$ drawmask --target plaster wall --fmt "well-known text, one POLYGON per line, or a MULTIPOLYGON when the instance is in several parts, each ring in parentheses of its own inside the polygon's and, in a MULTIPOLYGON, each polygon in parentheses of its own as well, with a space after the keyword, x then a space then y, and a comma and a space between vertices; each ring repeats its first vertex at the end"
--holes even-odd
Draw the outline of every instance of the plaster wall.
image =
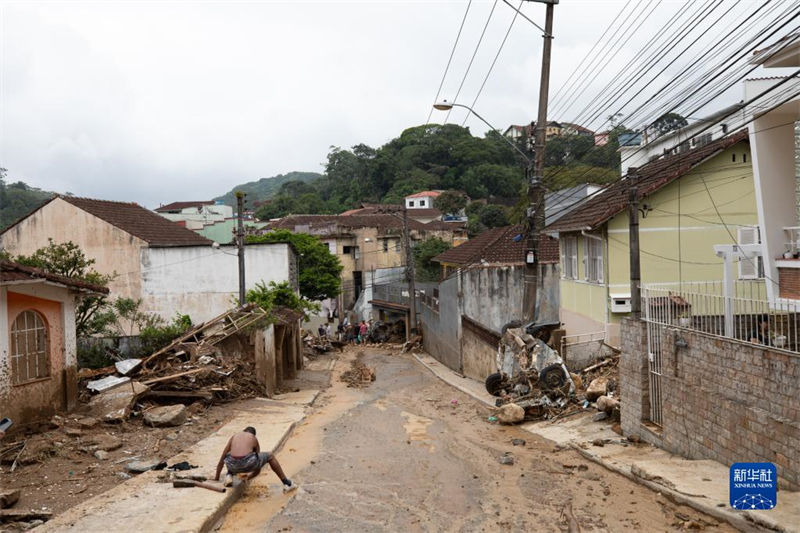
MULTIPOLYGON (((144 311, 155 313, 169 320, 178 313, 188 314, 195 323, 202 322, 219 315, 237 304, 238 294, 238 260, 234 248, 191 247, 143 248, 141 252, 142 296, 144 311)), ((269 244, 247 245, 245 256, 245 287, 249 290, 259 283, 290 281, 291 273, 291 263, 295 258, 288 244, 269 244)))
POLYGON ((94 269, 101 274, 117 274, 108 286, 113 296, 138 298, 141 293, 140 252, 147 243, 57 197, 4 233, 0 237, 0 247, 15 255, 19 254, 30 255, 38 249, 48 245, 48 238, 52 238, 55 244, 59 244, 71 241, 79 246, 88 257, 95 260, 94 269))

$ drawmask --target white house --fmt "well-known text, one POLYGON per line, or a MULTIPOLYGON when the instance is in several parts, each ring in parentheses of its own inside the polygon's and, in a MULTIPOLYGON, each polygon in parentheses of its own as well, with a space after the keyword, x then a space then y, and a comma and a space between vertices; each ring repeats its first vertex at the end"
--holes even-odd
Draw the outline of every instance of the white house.
MULTIPOLYGON (((235 247, 218 245, 194 232, 136 204, 81 198, 56 196, 0 234, 0 247, 13 255, 29 255, 48 244, 48 238, 57 243, 72 242, 78 245, 88 257, 95 260, 94 269, 101 273, 115 276, 109 285, 112 298, 125 297, 143 300, 143 310, 170 319, 178 313, 188 314, 194 322, 204 321, 221 314, 233 306, 238 290, 238 261, 235 247)), ((250 290, 257 282, 288 281, 297 288, 297 266, 294 252, 289 244, 261 244, 246 247, 245 262, 246 288, 250 290)))
POLYGON ((201 230, 205 226, 233 218, 233 208, 220 202, 208 201, 185 201, 183 202, 175 202, 155 208, 155 212, 172 221, 181 223, 187 228, 193 230, 201 230))
POLYGON ((434 200, 442 193, 439 191, 425 191, 417 193, 405 197, 405 205, 407 209, 430 209, 434 208, 434 200))

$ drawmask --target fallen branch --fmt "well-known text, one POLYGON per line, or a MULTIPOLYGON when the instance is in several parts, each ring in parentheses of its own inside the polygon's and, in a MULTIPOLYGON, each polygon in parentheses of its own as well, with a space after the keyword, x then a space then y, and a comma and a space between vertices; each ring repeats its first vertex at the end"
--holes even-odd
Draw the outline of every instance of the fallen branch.
POLYGON ((590 366, 582 370, 581 369, 581 373, 587 373, 598 368, 611 364, 615 360, 612 358, 610 358, 598 363, 590 366))
POLYGON ((10 472, 14 472, 17 466, 18 462, 18 460, 20 456, 24 450, 27 444, 27 440, 25 440, 22 447, 15 458, 10 469, 10 472))

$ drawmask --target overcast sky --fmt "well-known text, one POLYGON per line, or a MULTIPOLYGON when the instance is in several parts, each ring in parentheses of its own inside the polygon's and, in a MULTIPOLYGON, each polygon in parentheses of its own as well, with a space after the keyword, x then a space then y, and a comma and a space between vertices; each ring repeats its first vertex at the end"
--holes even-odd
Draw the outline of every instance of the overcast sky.
MULTIPOLYGON (((8 168, 9 179, 49 190, 97 198, 132 201, 151 207, 177 200, 198 200, 220 195, 239 183, 295 170, 321 172, 330 146, 348 147, 362 142, 376 147, 426 119, 468 1, 256 2, 0 2, 0 166, 8 168)), ((541 57, 541 32, 519 17, 475 109, 500 129, 535 118, 541 57)), ((623 6, 622 0, 563 0, 556 8, 551 95, 556 92, 623 6)), ((458 101, 471 104, 515 12, 500 0, 458 101)), ((473 1, 441 98, 453 99, 494 1, 473 1)), ((687 2, 665 0, 643 25, 642 40, 687 2)), ((587 91, 556 119, 565 120, 597 95, 587 91)), ((543 25, 545 5, 525 2, 523 12, 543 25)), ((621 65, 637 52, 635 38, 615 58, 613 64, 621 65)), ((488 129, 472 117, 466 124, 477 135, 488 129)), ((610 68, 596 74, 598 84, 608 79, 610 68)), ((449 120, 460 124, 465 114, 453 112, 449 120)), ((443 121, 445 113, 436 111, 431 122, 443 121)))

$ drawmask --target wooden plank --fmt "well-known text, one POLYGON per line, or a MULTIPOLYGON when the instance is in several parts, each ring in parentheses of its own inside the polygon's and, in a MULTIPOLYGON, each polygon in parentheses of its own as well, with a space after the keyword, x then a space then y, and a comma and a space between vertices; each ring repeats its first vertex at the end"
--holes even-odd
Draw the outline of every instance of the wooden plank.
POLYGON ((160 383, 164 383, 172 381, 178 379, 182 377, 193 375, 207 370, 206 368, 198 368, 187 371, 162 377, 156 378, 143 382, 144 385, 150 386, 154 384, 160 383))
POLYGON ((15 509, 0 509, 0 522, 26 521, 39 520, 48 520, 53 517, 53 513, 48 511, 27 510, 15 509))
POLYGON ((153 391, 151 390, 142 397, 147 398, 175 398, 179 399, 183 398, 196 399, 203 399, 209 401, 213 400, 214 393, 210 391, 153 391))

